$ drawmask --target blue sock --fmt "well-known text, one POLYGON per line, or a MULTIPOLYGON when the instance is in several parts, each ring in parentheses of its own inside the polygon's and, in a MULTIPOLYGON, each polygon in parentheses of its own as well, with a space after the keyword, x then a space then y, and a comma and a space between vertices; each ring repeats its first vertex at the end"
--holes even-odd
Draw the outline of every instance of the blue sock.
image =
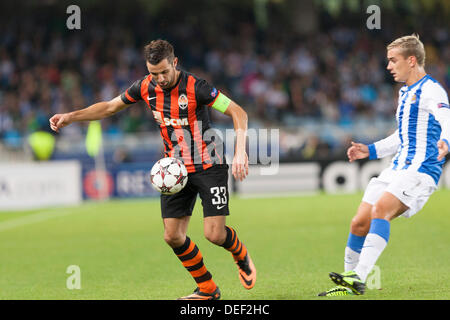
POLYGON ((390 234, 390 222, 386 220, 382 219, 372 219, 371 225, 370 227, 369 234, 371 233, 376 234, 383 238, 386 242, 388 242, 390 234))
POLYGON ((361 251, 366 237, 364 236, 358 236, 351 233, 350 232, 347 243, 347 247, 358 253, 362 252, 361 251))
POLYGON ((368 275, 374 266, 379 257, 386 247, 389 239, 390 233, 390 222, 386 220, 382 219, 372 219, 371 224, 370 230, 367 236, 362 250, 359 259, 358 265, 354 269, 354 271, 364 283, 367 279, 368 275))
POLYGON ((346 272, 349 271, 354 270, 354 269, 359 261, 359 257, 365 241, 366 236, 358 236, 351 233, 350 233, 348 237, 347 245, 345 249, 344 264, 344 269, 346 272))

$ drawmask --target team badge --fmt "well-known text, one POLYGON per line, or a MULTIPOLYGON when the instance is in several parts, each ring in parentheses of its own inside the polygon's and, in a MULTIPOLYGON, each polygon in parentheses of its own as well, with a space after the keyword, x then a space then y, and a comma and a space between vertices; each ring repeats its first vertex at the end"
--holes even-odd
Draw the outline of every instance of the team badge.
POLYGON ((411 103, 415 103, 417 98, 416 95, 417 94, 414 94, 411 99, 411 103))
POLYGON ((185 94, 181 94, 179 97, 178 102, 179 107, 182 109, 186 109, 188 106, 188 99, 186 95, 185 94))

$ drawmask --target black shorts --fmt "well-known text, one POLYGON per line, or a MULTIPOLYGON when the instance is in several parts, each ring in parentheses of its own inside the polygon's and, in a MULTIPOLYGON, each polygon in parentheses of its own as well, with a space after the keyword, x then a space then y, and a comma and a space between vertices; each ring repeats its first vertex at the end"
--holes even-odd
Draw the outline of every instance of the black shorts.
POLYGON ((229 215, 229 211, 228 204, 229 200, 228 187, 228 164, 215 165, 203 171, 188 174, 188 181, 185 187, 179 192, 173 195, 161 195, 161 208, 162 218, 176 218, 186 216, 191 216, 198 195, 200 196, 203 209, 203 213, 204 217, 213 216, 224 216, 229 215))

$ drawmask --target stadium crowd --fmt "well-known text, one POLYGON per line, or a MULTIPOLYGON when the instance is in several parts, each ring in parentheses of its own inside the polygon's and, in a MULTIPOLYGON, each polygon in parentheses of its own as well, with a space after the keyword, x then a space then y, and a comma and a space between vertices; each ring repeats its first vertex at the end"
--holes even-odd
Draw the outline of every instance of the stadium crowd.
MULTIPOLYGON (((210 81, 244 107, 250 113, 250 124, 257 123, 262 126, 276 127, 296 125, 296 118, 345 125, 360 117, 392 119, 396 106, 397 88, 386 69, 385 46, 392 38, 392 33, 375 32, 369 33, 365 28, 340 26, 308 36, 291 34, 277 35, 276 29, 264 37, 258 36, 258 29, 250 23, 241 23, 238 34, 221 30, 220 39, 198 37, 194 29, 181 24, 171 26, 165 34, 155 34, 150 38, 132 26, 95 25, 93 20, 89 32, 53 30, 44 26, 37 27, 31 23, 15 21, 0 30, 0 142, 14 146, 15 141, 38 129, 48 130, 48 119, 52 114, 71 111, 101 100, 109 100, 122 92, 135 80, 146 74, 142 53, 143 44, 154 38, 163 37, 173 42, 182 67, 210 81)), ((426 45, 427 57, 426 70, 445 86, 450 89, 450 45, 448 28, 435 27, 421 37, 426 45)), ((102 122, 105 134, 116 135, 157 130, 155 122, 150 120, 146 108, 143 104, 102 122)), ((327 144, 314 136, 301 147, 305 155, 310 154, 311 145, 321 145, 326 155, 327 144)), ((86 126, 75 124, 62 131, 61 135, 82 136, 86 126)), ((215 112, 212 119, 220 125, 226 126, 227 118, 215 112)))

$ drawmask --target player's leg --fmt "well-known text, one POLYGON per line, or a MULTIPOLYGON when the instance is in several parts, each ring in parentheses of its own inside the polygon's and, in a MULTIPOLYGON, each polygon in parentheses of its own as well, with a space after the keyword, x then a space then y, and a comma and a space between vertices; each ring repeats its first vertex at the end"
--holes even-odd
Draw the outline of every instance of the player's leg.
MULTIPOLYGON (((359 261, 360 255, 366 236, 368 233, 370 228, 372 205, 364 201, 362 201, 359 206, 356 214, 352 219, 350 225, 350 231, 345 249, 344 262, 344 268, 345 272, 352 271, 357 265, 359 261)), ((342 285, 339 285, 328 290, 317 294, 320 296, 338 296, 351 295, 353 294, 352 290, 342 285)))
POLYGON ((239 238, 236 231, 231 227, 226 225, 225 216, 207 216, 204 220, 204 227, 205 237, 211 242, 224 248, 231 253, 234 260, 238 268, 240 281, 244 288, 249 289, 254 287, 256 280, 256 269, 247 249, 243 242, 239 238))
POLYGON ((204 233, 206 238, 211 242, 219 246, 221 246, 232 253, 234 260, 238 261, 240 260, 244 260, 248 252, 245 245, 240 241, 235 230, 231 227, 226 225, 226 216, 206 216, 204 219, 204 233))
MULTIPOLYGON (((332 272, 329 275, 332 281, 339 285, 339 286, 318 294, 324 296, 335 295, 336 293, 343 294, 350 294, 352 293, 345 289, 345 285, 342 280, 343 276, 348 274, 353 275, 354 271, 360 260, 361 253, 368 233, 370 229, 371 221, 371 217, 373 206, 379 199, 389 184, 377 178, 372 178, 369 183, 366 189, 361 203, 356 214, 351 221, 350 230, 345 250, 344 263, 344 268, 345 272, 341 274, 332 272)), ((351 277, 348 281, 354 281, 351 277)))
POLYGON ((399 216, 410 208, 406 205, 395 196, 389 192, 385 192, 373 207, 371 213, 371 218, 372 218, 369 232, 364 243, 364 246, 361 253, 358 265, 354 269, 355 272, 360 278, 364 282, 381 254, 387 245, 390 234, 390 221, 399 216))
POLYGON ((363 198, 355 216, 354 217, 351 222, 350 231, 345 251, 344 264, 344 268, 346 272, 354 269, 358 263, 360 255, 366 236, 368 233, 370 228, 372 207, 381 196, 388 184, 378 178, 372 178, 366 188, 363 198))
POLYGON ((167 244, 172 248, 176 248, 181 246, 185 243, 187 230, 190 218, 190 216, 185 216, 177 218, 163 218, 164 232, 164 239, 167 244))
POLYGON ((199 194, 202 201, 204 216, 204 232, 205 236, 209 241, 226 249, 231 253, 239 271, 239 278, 243 286, 247 289, 253 288, 256 280, 256 269, 246 247, 239 238, 236 231, 231 227, 226 225, 226 217, 229 213, 228 203, 229 199, 228 188, 228 165, 217 165, 205 171, 197 177, 199 181, 199 194))
POLYGON ((398 173, 382 195, 372 208, 371 215, 372 219, 369 234, 367 235, 358 265, 355 270, 362 281, 366 281, 367 276, 375 264, 375 263, 387 245, 390 234, 390 221, 401 215, 409 217, 420 211, 436 188, 436 184, 430 176, 424 173, 403 171, 398 173))
POLYGON ((206 239, 212 243, 220 246, 224 243, 227 234, 226 231, 226 216, 205 216, 204 219, 204 234, 206 239))
POLYGON ((356 214, 351 221, 349 234, 345 250, 344 265, 344 270, 349 271, 354 269, 358 263, 360 254, 367 234, 368 234, 370 226, 371 218, 372 205, 366 202, 362 201, 358 209, 356 214))
POLYGON ((167 196, 163 195, 161 198, 161 206, 164 228, 164 239, 179 259, 184 267, 189 272, 196 283, 197 287, 193 294, 180 298, 181 299, 192 299, 201 300, 220 299, 220 293, 219 289, 212 279, 212 276, 204 264, 202 254, 197 246, 186 234, 191 214, 194 207, 197 194, 193 189, 186 188, 174 195, 167 196))
POLYGON ((336 284, 350 288, 356 294, 364 294, 365 290, 365 283, 368 275, 374 266, 376 262, 387 245, 390 233, 390 221, 402 214, 409 209, 406 205, 395 196, 389 192, 383 192, 379 200, 372 206, 371 215, 371 222, 369 232, 366 237, 360 254, 358 263, 353 271, 347 271, 341 274, 330 272, 330 277, 336 284))

